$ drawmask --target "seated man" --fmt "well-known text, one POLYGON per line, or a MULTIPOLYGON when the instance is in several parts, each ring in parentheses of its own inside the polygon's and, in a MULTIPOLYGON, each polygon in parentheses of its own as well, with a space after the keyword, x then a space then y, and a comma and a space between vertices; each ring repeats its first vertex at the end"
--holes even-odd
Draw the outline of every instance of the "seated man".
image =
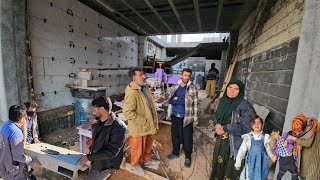
POLYGON ((21 129, 23 124, 25 123, 26 113, 25 109, 22 106, 16 105, 10 107, 9 112, 9 120, 4 123, 1 130, 0 137, 0 176, 4 179, 27 179, 27 166, 31 165, 36 167, 42 165, 38 161, 24 154, 24 138, 23 133, 21 129))
MULTIPOLYGON (((40 143, 39 139, 38 138, 38 128, 37 124, 38 124, 36 111, 37 105, 34 101, 32 101, 24 103, 26 110, 27 117, 25 122, 23 125, 24 144, 27 144, 40 143)), ((32 174, 34 170, 29 165, 28 170, 28 178, 32 180, 36 179, 36 177, 32 174)))
POLYGON ((31 101, 32 102, 26 102, 25 104, 27 116, 27 118, 24 124, 23 129, 24 139, 24 143, 32 144, 35 143, 40 143, 39 138, 38 140, 37 124, 38 124, 37 120, 37 116, 36 111, 37 105, 35 102, 31 101))
POLYGON ((93 109, 92 114, 96 117, 97 121, 92 126, 92 136, 93 142, 89 149, 85 151, 85 155, 80 159, 80 165, 83 166, 87 161, 91 161, 91 168, 89 172, 88 179, 101 180, 105 179, 110 172, 115 169, 119 169, 123 158, 123 150, 125 139, 126 127, 121 120, 117 120, 115 116, 111 110, 112 104, 109 98, 101 97, 93 100, 92 103, 93 109))

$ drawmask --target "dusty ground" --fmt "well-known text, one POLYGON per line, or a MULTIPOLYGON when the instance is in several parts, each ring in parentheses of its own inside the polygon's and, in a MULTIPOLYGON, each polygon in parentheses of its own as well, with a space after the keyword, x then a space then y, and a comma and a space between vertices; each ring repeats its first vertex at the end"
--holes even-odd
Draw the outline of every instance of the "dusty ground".
MULTIPOLYGON (((194 151, 192 155, 192 164, 190 168, 184 168, 184 161, 185 158, 183 152, 181 154, 179 158, 172 161, 167 161, 166 156, 170 154, 172 150, 170 125, 164 124, 160 124, 159 132, 153 137, 155 141, 160 143, 155 148, 159 152, 161 160, 165 163, 169 178, 173 180, 188 180, 209 179, 211 171, 211 164, 214 145, 213 135, 208 121, 212 119, 212 112, 206 112, 199 110, 198 114, 199 118, 199 123, 197 128, 194 132, 194 151)), ((79 138, 76 127, 67 129, 47 135, 45 139, 41 140, 47 143, 77 151, 79 151, 79 138)), ((113 174, 107 179, 114 180, 143 180, 144 178, 122 169, 111 173, 113 174)), ((52 180, 68 179, 68 178, 50 171, 43 168, 36 168, 34 173, 38 179, 43 180, 47 179, 52 180)), ((166 177, 160 166, 158 170, 146 169, 161 176, 166 177)), ((79 172, 80 179, 86 179, 87 170, 83 172, 79 172)), ((274 165, 270 171, 268 179, 273 179, 274 169, 274 165)), ((129 154, 126 161, 129 163, 130 159, 129 154)), ((127 150, 126 155, 131 153, 127 150)))
MULTIPOLYGON (((170 125, 160 124, 160 128, 158 134, 153 137, 156 141, 160 143, 156 148, 160 155, 160 157, 163 161, 168 170, 168 174, 170 179, 182 179, 208 179, 210 172, 210 164, 211 160, 206 157, 212 157, 213 144, 205 140, 205 138, 201 138, 203 135, 197 131, 195 131, 194 136, 195 141, 194 151, 192 155, 192 164, 190 168, 184 168, 184 160, 185 158, 183 152, 179 158, 172 161, 167 161, 166 156, 170 154, 172 150, 170 125)), ((47 135, 47 137, 41 141, 51 144, 73 150, 79 151, 79 137, 76 128, 72 126, 72 128, 61 130, 52 134, 47 135)), ((36 168, 34 173, 38 179, 43 180, 48 179, 52 180, 59 179, 68 179, 63 176, 50 171, 43 168, 36 168)), ((139 180, 144 179, 129 172, 125 170, 120 170, 112 173, 112 175, 107 179, 114 180, 139 180)), ((159 165, 159 170, 146 169, 157 174, 165 178, 165 174, 159 165)), ((83 172, 79 172, 79 176, 81 179, 85 179, 87 171, 83 172)), ((205 124, 203 121, 201 124, 205 124)))
MULTIPOLYGON (((156 148, 160 155, 161 160, 164 162, 170 179, 175 180, 196 180, 201 179, 205 180, 209 178, 211 171, 211 166, 214 144, 214 140, 209 121, 212 119, 212 112, 209 107, 206 112, 200 109, 198 113, 199 123, 196 130, 194 130, 194 150, 192 156, 192 163, 190 168, 184 168, 184 163, 185 157, 182 151, 180 157, 172 161, 167 161, 166 156, 170 154, 172 150, 171 137, 171 126, 166 124, 160 124, 160 128, 157 134, 153 138, 158 144, 156 148)), ((68 129, 62 130, 53 134, 47 135, 45 139, 43 139, 44 142, 58 146, 67 148, 75 151, 79 151, 79 137, 76 128, 73 127, 68 129)), ((112 175, 107 179, 114 180, 141 180, 145 179, 123 169, 112 172, 112 175)), ((42 168, 38 168, 34 171, 37 178, 41 180, 50 179, 54 180, 67 179, 63 176, 42 168)), ((161 176, 166 177, 160 166, 158 170, 146 169, 161 176)), ((86 178, 87 171, 78 173, 81 180, 86 178)), ((130 152, 126 150, 125 154, 128 154, 127 161, 129 164, 130 158, 130 152)), ((274 169, 269 174, 271 179, 274 169)))

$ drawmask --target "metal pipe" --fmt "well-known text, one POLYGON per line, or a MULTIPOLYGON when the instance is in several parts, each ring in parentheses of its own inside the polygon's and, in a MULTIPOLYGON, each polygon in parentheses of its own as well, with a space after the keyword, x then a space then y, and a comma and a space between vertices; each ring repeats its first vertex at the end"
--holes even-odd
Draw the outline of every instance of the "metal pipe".
POLYGON ((155 156, 160 163, 160 165, 165 174, 167 179, 169 180, 168 173, 167 174, 165 167, 164 169, 165 166, 158 153, 155 149, 156 148, 152 147, 153 152, 155 156))

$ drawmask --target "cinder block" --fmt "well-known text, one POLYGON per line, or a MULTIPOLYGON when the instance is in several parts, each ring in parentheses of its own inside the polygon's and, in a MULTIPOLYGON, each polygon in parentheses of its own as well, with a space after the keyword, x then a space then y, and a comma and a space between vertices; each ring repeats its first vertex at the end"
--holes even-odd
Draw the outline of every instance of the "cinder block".
POLYGON ((88 82, 89 80, 80 79, 80 86, 84 88, 88 87, 88 82))
POLYGON ((75 79, 73 84, 76 86, 81 86, 81 80, 79 79, 75 79))
POLYGON ((100 80, 88 80, 87 82, 87 86, 90 87, 96 87, 101 86, 101 84, 100 80))
POLYGON ((79 79, 90 80, 91 80, 92 73, 91 72, 87 72, 86 70, 86 72, 82 71, 81 70, 78 74, 79 79))

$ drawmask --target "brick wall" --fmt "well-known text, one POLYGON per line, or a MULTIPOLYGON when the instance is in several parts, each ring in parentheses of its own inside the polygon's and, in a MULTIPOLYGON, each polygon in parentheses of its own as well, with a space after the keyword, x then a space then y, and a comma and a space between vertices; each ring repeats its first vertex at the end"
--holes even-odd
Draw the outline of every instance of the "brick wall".
POLYGON ((300 32, 303 12, 303 0, 264 0, 259 3, 258 7, 254 10, 245 22, 241 27, 239 31, 238 44, 242 44, 244 48, 241 52, 240 60, 250 57, 252 57, 262 52, 266 51, 291 40, 299 36, 300 32))
POLYGON ((292 79, 296 58, 299 39, 297 38, 260 54, 253 57, 247 58, 239 62, 236 67, 234 74, 235 77, 242 80, 246 85, 246 91, 245 93, 248 100, 253 104, 263 105, 271 111, 267 118, 266 123, 266 129, 270 129, 271 127, 275 127, 281 129, 284 123, 292 79))
POLYGON ((295 65, 300 33, 303 10, 303 0, 281 0, 277 1, 267 0, 263 0, 257 7, 248 18, 239 31, 238 44, 242 44, 243 48, 240 54, 240 58, 235 70, 234 76, 244 81, 246 85, 246 97, 253 105, 254 103, 265 106, 271 111, 266 120, 265 130, 269 130, 272 126, 282 130, 285 117, 294 69, 295 65))
POLYGON ((75 125, 74 106, 70 105, 71 106, 66 106, 37 113, 38 116, 39 132, 40 137, 43 138, 47 135, 51 133, 53 133, 59 130, 64 129, 71 127, 75 125))

